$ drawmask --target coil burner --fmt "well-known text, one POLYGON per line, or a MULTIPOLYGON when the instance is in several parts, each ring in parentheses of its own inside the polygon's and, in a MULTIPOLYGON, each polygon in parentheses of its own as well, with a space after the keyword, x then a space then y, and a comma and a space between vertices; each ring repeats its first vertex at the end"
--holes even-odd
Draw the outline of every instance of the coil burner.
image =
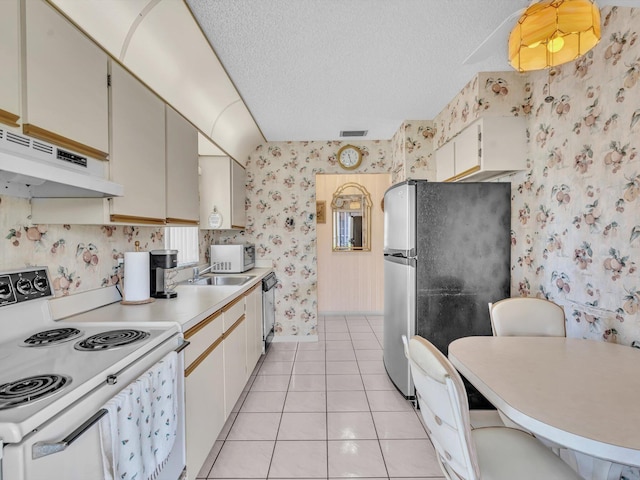
POLYGON ((48 396, 52 394, 71 382, 71 378, 66 376, 58 375, 36 375, 0 385, 0 410, 7 409, 18 406, 25 405, 48 396))
POLYGON ((87 338, 75 344, 74 349, 81 351, 100 351, 118 348, 143 340, 150 336, 150 333, 144 331, 129 329, 122 329, 98 333, 87 338))
POLYGON ((40 347, 54 345, 72 340, 81 336, 83 333, 79 330, 75 328, 57 328, 54 329, 43 331, 37 333, 24 340, 22 346, 33 347, 40 347))

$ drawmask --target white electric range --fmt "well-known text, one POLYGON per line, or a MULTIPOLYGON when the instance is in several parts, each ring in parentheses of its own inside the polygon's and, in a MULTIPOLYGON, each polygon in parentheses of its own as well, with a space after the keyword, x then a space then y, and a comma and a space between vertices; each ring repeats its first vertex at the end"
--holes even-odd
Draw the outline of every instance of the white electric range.
MULTIPOLYGON (((102 457, 97 422, 108 412, 102 408, 105 403, 173 351, 180 351, 184 342, 178 325, 170 322, 153 322, 136 324, 55 322, 51 315, 48 300, 52 295, 47 268, 37 267, 16 272, 0 274, 0 389, 0 441, 2 445, 2 480, 35 480, 56 478, 73 479, 102 479, 102 457)), ((167 464, 156 478, 176 480, 185 468, 183 378, 178 375, 179 423, 177 438, 167 464)), ((183 369, 180 362, 177 371, 181 373, 183 369)))

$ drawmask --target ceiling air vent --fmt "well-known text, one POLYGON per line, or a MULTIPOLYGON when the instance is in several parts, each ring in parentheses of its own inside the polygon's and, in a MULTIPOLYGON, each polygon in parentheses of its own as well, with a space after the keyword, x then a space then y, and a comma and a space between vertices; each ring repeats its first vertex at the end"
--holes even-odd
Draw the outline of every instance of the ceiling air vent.
POLYGON ((340 131, 340 137, 365 137, 369 131, 365 130, 349 130, 347 131, 340 131))

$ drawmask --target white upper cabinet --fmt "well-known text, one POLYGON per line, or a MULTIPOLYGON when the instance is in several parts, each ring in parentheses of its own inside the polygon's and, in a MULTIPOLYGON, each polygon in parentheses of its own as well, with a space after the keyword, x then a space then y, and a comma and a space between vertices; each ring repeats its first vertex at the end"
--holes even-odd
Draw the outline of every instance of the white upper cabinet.
POLYGON ((438 181, 482 181, 512 172, 526 169, 527 146, 526 131, 526 119, 522 117, 504 116, 506 117, 484 117, 473 122, 461 132, 439 148, 436 152, 436 162, 437 168, 436 177, 438 181))
POLYGON ((165 169, 165 105, 159 98, 119 65, 113 61, 111 72, 111 180, 123 184, 125 188, 125 196, 112 199, 111 214, 111 222, 142 222, 164 224, 166 216, 165 169))
POLYGON ((198 150, 198 132, 187 120, 170 107, 166 105, 166 219, 168 224, 176 224, 197 225, 199 221, 198 150))
POLYGON ((85 0, 50 0, 118 60, 156 92, 222 149, 221 155, 229 155, 242 163, 256 146, 264 142, 264 137, 194 18, 185 1, 171 0, 129 0, 123 1, 85 0))
POLYGON ((229 157, 207 156, 200 156, 200 229, 244 229, 246 225, 245 196, 246 173, 244 167, 229 157), (214 208, 221 218, 221 223, 217 224, 210 223, 210 218, 214 208))
POLYGON ((24 1, 24 60, 22 72, 23 133, 60 145, 98 159, 106 159, 109 153, 108 106, 108 55, 43 0, 24 1))
POLYGON ((245 168, 235 161, 231 161, 231 228, 236 229, 244 229, 246 225, 246 172, 245 168))
POLYGON ((436 181, 444 181, 455 176, 455 141, 449 141, 443 145, 435 152, 436 166, 436 181))
POLYGON ((19 6, 19 0, 2 0, 0 4, 0 63, 1 67, 0 72, 0 122, 13 127, 17 127, 20 114, 20 70, 19 27, 20 23, 19 6))

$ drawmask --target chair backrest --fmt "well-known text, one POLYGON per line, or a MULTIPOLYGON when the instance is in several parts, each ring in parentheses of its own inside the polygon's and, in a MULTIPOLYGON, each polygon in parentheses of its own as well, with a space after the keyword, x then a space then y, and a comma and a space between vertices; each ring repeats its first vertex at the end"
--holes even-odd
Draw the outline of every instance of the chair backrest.
POLYGON ((544 299, 524 297, 515 297, 501 300, 489 305, 493 336, 566 336, 565 317, 563 308, 553 302, 544 299))
POLYGON ((442 468, 447 470, 450 477, 468 480, 476 480, 480 477, 475 448, 471 436, 467 396, 461 377, 445 356, 432 344, 420 336, 414 336, 407 342, 403 335, 403 340, 417 394, 420 410, 430 438, 434 446, 442 468))

